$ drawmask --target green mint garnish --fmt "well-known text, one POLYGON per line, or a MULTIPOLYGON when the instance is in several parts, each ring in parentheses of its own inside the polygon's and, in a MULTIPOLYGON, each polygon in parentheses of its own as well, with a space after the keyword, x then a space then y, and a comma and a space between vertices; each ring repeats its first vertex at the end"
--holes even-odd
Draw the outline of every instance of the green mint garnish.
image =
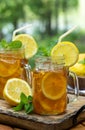
POLYGON ((9 48, 12 49, 17 49, 22 47, 22 45, 21 41, 11 41, 13 42, 9 43, 9 48))
POLYGON ((0 47, 3 48, 7 48, 8 46, 7 42, 5 42, 7 41, 3 39, 0 43, 0 47))
POLYGON ((84 59, 79 61, 78 63, 81 64, 85 64, 85 57, 84 59))
POLYGON ((21 93, 20 98, 20 102, 17 106, 13 108, 16 112, 17 111, 25 110, 25 111, 27 114, 32 112, 33 110, 32 96, 28 96, 28 97, 23 93, 21 93))
POLYGON ((22 45, 21 41, 13 41, 8 43, 7 41, 3 39, 2 41, 1 39, 0 45, 0 49, 6 49, 4 50, 14 49, 18 49, 22 47, 22 45))
POLYGON ((32 112, 33 110, 33 105, 31 101, 29 104, 25 104, 24 108, 26 113, 27 113, 27 114, 32 112))
POLYGON ((17 106, 13 108, 15 111, 19 111, 23 109, 24 105, 21 101, 18 106, 17 104, 17 106))

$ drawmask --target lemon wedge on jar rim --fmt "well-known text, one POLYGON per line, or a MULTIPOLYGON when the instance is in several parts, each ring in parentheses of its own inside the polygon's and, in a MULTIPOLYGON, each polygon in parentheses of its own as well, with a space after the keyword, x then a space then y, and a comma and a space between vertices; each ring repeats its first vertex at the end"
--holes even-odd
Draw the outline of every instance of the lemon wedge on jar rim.
POLYGON ((38 46, 35 40, 31 35, 25 34, 19 34, 15 36, 13 40, 14 41, 18 40, 21 41, 24 47, 25 51, 25 58, 28 59, 35 55, 38 49, 38 46))
POLYGON ((74 43, 68 41, 65 41, 61 42, 54 46, 51 51, 51 57, 54 58, 58 56, 64 56, 65 66, 68 66, 69 67, 75 64, 77 61, 79 57, 79 53, 78 49, 74 43))

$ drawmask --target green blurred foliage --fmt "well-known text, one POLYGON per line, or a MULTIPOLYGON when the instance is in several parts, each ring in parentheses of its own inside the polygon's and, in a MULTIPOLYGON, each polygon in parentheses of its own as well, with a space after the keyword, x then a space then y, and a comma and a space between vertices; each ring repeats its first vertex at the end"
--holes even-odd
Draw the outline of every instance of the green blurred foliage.
MULTIPOLYGON (((67 13, 72 10, 72 11, 75 10, 75 12, 77 7, 78 9, 79 0, 9 0, 11 1, 5 0, 0 0, 0 38, 1 40, 4 36, 5 37, 7 38, 11 36, 12 38, 12 32, 21 25, 21 26, 25 24, 26 23, 30 23, 35 22, 36 24, 36 20, 39 24, 39 26, 34 28, 34 30, 33 35, 37 42, 39 47, 38 52, 36 55, 36 56, 41 55, 50 55, 50 51, 52 48, 57 42, 60 35, 67 31, 69 24, 67 18, 67 13), (64 20, 64 28, 61 30, 60 31, 59 24, 59 18, 61 14, 62 13, 64 20), (8 26, 11 27, 7 30, 9 31, 5 34, 4 33, 3 28, 7 28, 8 26)), ((85 40, 84 35, 85 33, 79 31, 75 31, 69 35, 62 40, 67 40, 71 41, 76 44, 79 49, 80 52, 85 52, 85 46, 84 44, 85 40)))
POLYGON ((1 0, 0 3, 0 34, 4 35, 2 30, 5 25, 9 25, 10 23, 14 26, 13 27, 12 31, 18 27, 20 23, 25 23, 31 20, 38 21, 39 21, 43 28, 44 28, 43 33, 50 35, 50 36, 55 34, 55 33, 59 31, 58 24, 59 26, 58 20, 60 13, 63 12, 63 14, 65 17, 65 23, 67 21, 66 14, 69 10, 70 8, 74 10, 78 7, 78 0, 73 1, 73 0, 42 0, 12 0, 8 2, 8 0, 1 0), (52 27, 53 25, 54 27, 54 28, 52 27), (54 24, 55 22, 55 26, 54 24))

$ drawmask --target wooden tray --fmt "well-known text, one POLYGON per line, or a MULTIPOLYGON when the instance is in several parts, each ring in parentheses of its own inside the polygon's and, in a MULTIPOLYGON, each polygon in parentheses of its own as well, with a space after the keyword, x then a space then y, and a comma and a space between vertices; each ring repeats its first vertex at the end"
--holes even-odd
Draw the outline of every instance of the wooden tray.
MULTIPOLYGON (((28 114, 28 115, 22 111, 18 112, 14 112, 12 108, 8 105, 6 101, 2 100, 0 100, 0 123, 6 124, 9 125, 14 126, 25 129, 30 130, 48 130, 46 129, 53 130, 63 130, 68 129, 73 126, 73 121, 74 117, 79 109, 85 104, 85 97, 83 96, 79 96, 78 100, 74 102, 68 104, 67 110, 65 114, 56 116, 43 116, 35 114, 28 114)), ((79 123, 79 122, 84 120, 85 118, 85 111, 83 111, 79 116, 77 120, 77 123, 79 123)))

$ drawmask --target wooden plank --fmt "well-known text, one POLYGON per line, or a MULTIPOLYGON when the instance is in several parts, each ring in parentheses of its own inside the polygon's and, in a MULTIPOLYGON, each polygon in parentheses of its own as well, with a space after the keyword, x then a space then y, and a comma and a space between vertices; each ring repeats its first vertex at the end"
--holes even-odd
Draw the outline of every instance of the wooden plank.
POLYGON ((85 122, 81 122, 83 123, 80 123, 76 126, 68 130, 85 130, 85 122))
MULTIPOLYGON (((49 116, 42 116, 34 113, 30 114, 27 115, 24 111, 17 112, 13 111, 13 110, 5 100, 0 100, 0 123, 4 123, 5 124, 14 126, 25 129, 30 130, 38 130, 36 129, 44 130, 48 130, 46 129, 53 130, 62 130, 67 129, 73 126, 73 120, 74 116, 76 113, 80 108, 82 106, 85 104, 85 97, 83 96, 79 96, 78 100, 74 102, 69 103, 67 109, 66 113, 62 114, 63 115, 49 116)), ((85 120, 85 111, 84 111, 79 115, 78 120, 78 124, 81 121, 85 120)))

